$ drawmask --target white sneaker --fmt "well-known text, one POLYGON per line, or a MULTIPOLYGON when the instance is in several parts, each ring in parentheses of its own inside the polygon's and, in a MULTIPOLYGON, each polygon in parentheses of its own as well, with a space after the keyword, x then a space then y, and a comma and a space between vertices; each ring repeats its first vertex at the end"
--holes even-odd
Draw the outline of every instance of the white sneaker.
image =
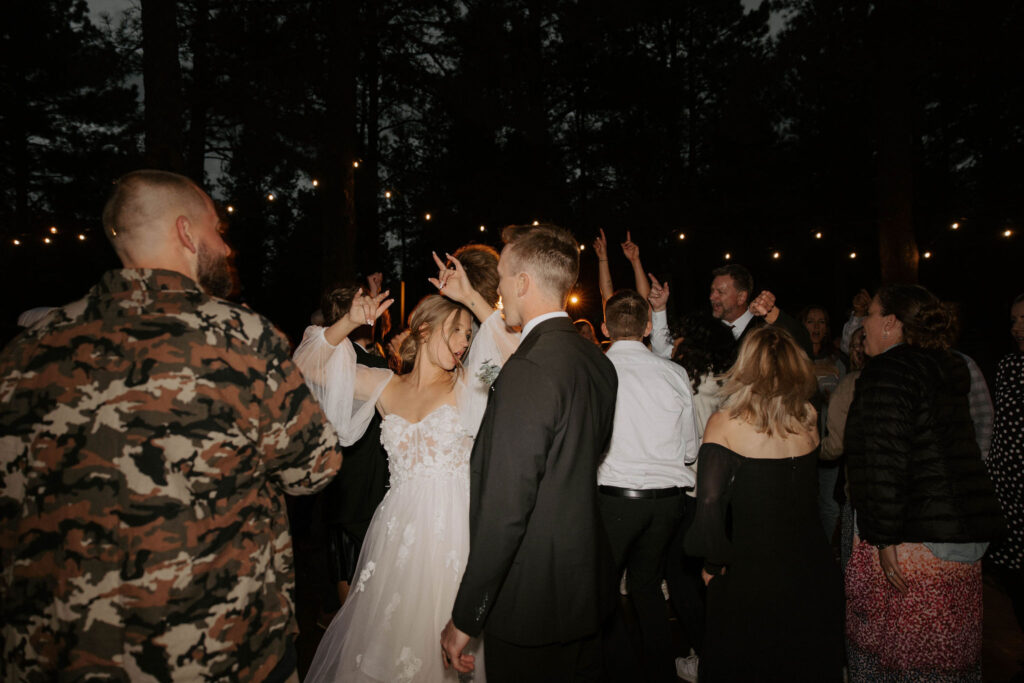
POLYGON ((687 657, 677 657, 675 661, 676 671, 678 677, 689 683, 696 683, 698 679, 698 669, 699 659, 697 655, 692 655, 687 657))

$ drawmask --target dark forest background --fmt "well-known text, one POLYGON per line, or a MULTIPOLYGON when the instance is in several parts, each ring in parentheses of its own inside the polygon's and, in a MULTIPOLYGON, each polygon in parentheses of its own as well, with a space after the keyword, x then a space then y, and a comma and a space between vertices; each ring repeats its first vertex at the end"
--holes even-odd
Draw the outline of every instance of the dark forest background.
POLYGON ((794 314, 807 303, 827 306, 837 334, 855 291, 887 281, 918 281, 962 307, 963 347, 988 370, 1009 346, 1007 306, 1024 287, 1022 263, 1024 175, 1024 3, 999 0, 984 3, 923 0, 773 0, 750 12, 737 0, 492 0, 143 0, 127 15, 96 21, 83 0, 8 0, 0 64, 0 315, 7 327, 27 307, 61 304, 81 296, 116 261, 99 228, 99 216, 111 179, 143 165, 181 171, 198 180, 223 206, 241 275, 243 300, 297 338, 328 282, 380 270, 394 293, 405 280, 408 310, 429 289, 430 251, 451 251, 470 240, 499 244, 500 226, 543 219, 566 225, 585 246, 576 314, 600 320, 596 264, 589 244, 600 227, 608 233, 615 285, 631 286, 630 270, 617 245, 630 230, 648 270, 671 282, 675 311, 706 305, 710 270, 726 261, 742 263, 794 314))

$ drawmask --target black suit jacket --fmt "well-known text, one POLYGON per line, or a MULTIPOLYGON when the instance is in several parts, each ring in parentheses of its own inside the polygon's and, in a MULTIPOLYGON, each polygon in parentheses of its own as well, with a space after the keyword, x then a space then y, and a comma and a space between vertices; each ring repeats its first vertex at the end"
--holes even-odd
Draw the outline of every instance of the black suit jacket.
POLYGON ((494 385, 472 453, 470 518, 471 551, 453 610, 453 621, 459 629, 475 637, 484 631, 508 642, 528 646, 570 641, 596 632, 615 604, 615 576, 610 550, 598 510, 596 479, 598 465, 611 432, 617 387, 616 370, 595 345, 579 336, 568 318, 559 317, 539 323, 505 364, 494 385))
MULTIPOLYGON (((808 331, 804 325, 780 309, 778 317, 773 325, 784 329, 789 332, 799 346, 805 350, 810 358, 813 354, 813 349, 808 331)), ((754 317, 737 340, 736 347, 736 354, 746 336, 753 330, 770 324, 762 317, 754 317)))

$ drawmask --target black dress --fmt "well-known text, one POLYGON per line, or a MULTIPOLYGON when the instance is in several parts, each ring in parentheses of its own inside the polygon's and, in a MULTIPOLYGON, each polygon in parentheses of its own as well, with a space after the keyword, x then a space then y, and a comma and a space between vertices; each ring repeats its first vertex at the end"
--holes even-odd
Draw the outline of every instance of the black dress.
POLYGON ((748 459, 718 444, 704 443, 699 452, 696 518, 686 538, 687 554, 705 557, 705 568, 714 575, 724 566, 726 574, 714 577, 708 587, 706 633, 699 674, 700 683, 723 681, 836 681, 841 680, 843 592, 841 576, 821 527, 817 504, 817 451, 790 459, 748 459), (731 534, 727 530, 727 518, 731 518, 731 534))

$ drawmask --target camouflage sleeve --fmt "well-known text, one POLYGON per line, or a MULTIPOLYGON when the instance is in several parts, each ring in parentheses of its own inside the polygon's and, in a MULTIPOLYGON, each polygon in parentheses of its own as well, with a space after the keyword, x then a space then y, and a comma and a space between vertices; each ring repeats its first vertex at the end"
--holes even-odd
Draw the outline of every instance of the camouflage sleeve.
POLYGON ((269 363, 262 402, 261 447, 263 456, 275 478, 287 493, 297 495, 312 493, 322 489, 341 468, 342 454, 335 431, 306 385, 299 370, 287 356, 277 356, 269 363))

